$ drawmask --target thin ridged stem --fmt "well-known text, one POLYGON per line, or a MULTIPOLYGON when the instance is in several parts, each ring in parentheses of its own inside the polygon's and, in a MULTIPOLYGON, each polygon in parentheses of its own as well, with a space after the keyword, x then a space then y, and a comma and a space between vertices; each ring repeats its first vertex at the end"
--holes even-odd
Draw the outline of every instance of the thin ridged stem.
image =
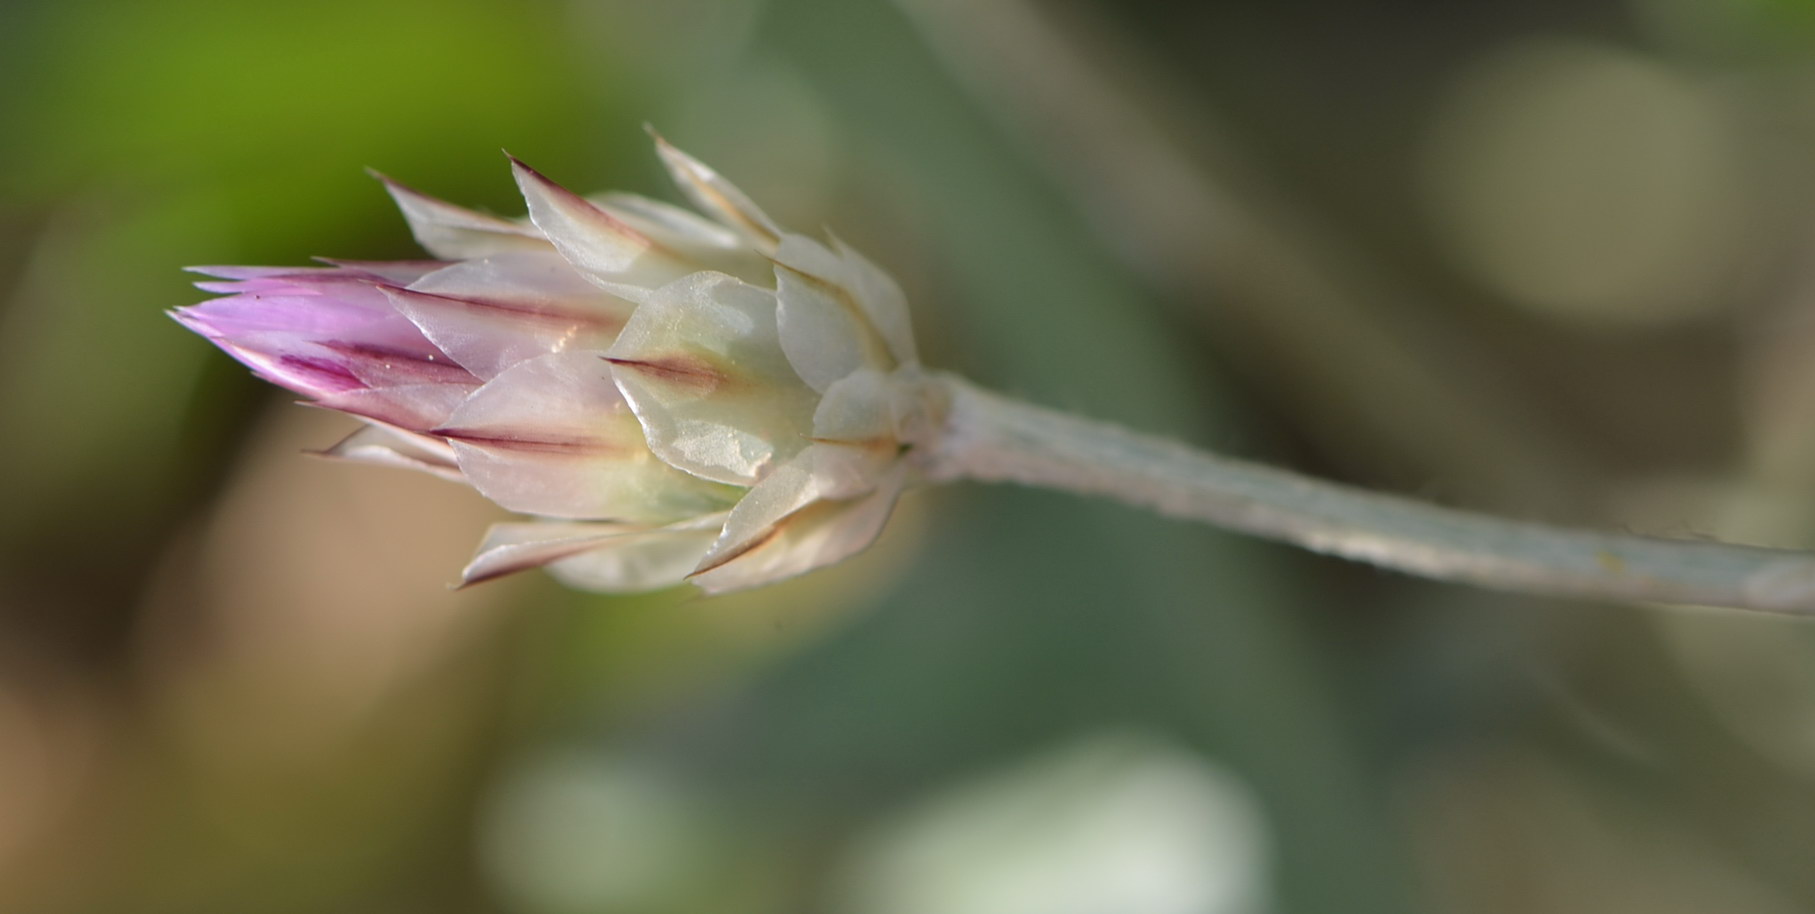
POLYGON ((1510 503, 1568 509, 1592 486, 1593 460, 1555 430, 1551 417, 1511 385, 1466 329, 1451 323, 1455 308, 1428 300, 1281 187, 1236 128, 1218 118, 1213 106, 1178 95, 1183 79, 1117 24, 1101 5, 1023 0, 896 0, 961 81, 1083 208, 1112 250, 1184 308, 1180 316, 1203 325, 1227 368, 1265 378, 1289 376, 1299 383, 1264 387, 1278 407, 1298 413, 1312 441, 1355 467, 1419 467, 1510 503))
POLYGON ((1196 451, 1180 444, 1004 398, 957 379, 946 379, 946 422, 920 456, 930 479, 1010 482, 1107 497, 1174 517, 1203 522, 1414 575, 1534 595, 1717 606, 1788 613, 1815 613, 1815 554, 1712 542, 1672 540, 1565 528, 1473 513, 1304 477, 1287 471, 1196 451))

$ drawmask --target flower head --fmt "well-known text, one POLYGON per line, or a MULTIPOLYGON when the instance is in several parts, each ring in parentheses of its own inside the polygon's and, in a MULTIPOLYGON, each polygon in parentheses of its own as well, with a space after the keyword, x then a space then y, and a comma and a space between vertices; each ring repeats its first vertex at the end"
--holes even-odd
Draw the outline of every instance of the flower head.
POLYGON ((350 460, 413 468, 467 483, 492 500, 534 520, 494 525, 462 577, 467 584, 542 565, 574 586, 606 591, 645 590, 690 580, 712 593, 754 586, 835 563, 870 544, 911 475, 904 453, 926 418, 926 393, 902 292, 889 276, 836 238, 827 243, 785 231, 717 172, 658 138, 657 150, 683 192, 709 217, 628 193, 579 197, 513 158, 511 167, 529 208, 527 219, 504 219, 448 204, 381 176, 430 260, 397 262, 331 261, 309 268, 207 267, 200 288, 223 295, 172 314, 269 381, 365 422, 326 454, 350 460))

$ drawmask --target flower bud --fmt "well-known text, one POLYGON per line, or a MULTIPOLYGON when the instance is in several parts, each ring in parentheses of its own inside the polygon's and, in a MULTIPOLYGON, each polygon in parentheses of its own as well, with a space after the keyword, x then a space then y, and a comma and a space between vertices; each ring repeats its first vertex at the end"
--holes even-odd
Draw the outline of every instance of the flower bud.
POLYGON ((504 507, 534 519, 494 525, 462 577, 468 584, 540 566, 576 587, 616 592, 652 589, 690 580, 711 593, 745 588, 803 573, 847 557, 873 542, 910 477, 908 431, 926 426, 928 405, 904 297, 892 278, 846 245, 788 233, 715 171, 657 137, 657 151, 682 191, 707 216, 632 194, 579 197, 513 158, 512 169, 529 208, 527 219, 505 219, 448 204, 380 176, 431 260, 399 262, 330 261, 313 268, 198 267, 213 279, 197 286, 224 296, 173 312, 173 317, 273 383, 363 420, 362 428, 324 453, 346 460, 412 468, 464 482, 504 507))

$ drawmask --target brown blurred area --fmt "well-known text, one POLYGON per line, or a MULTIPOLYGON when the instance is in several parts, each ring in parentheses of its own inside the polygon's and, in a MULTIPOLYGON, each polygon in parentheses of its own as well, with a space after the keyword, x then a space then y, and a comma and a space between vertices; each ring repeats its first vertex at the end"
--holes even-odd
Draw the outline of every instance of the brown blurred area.
POLYGON ((366 165, 451 199, 518 213, 500 145, 577 190, 620 188, 670 197, 639 125, 653 121, 795 226, 830 225, 902 279, 928 361, 1034 400, 1350 482, 1528 518, 1815 549, 1815 7, 1803 0, 1601 0, 1567 3, 1095 0, 461 0, 226 6, 195 0, 23 0, 0 13, 0 523, 0 912, 27 914, 799 914, 1217 914, 1221 912, 1796 912, 1815 905, 1815 628, 1702 610, 1559 604, 1402 579, 1060 495, 969 487, 914 495, 876 549, 839 568, 750 595, 611 598, 567 592, 535 574, 457 592, 448 586, 498 508, 449 482, 307 456, 346 432, 346 419, 293 404, 160 314, 195 299, 181 265, 412 256, 413 248, 366 165))

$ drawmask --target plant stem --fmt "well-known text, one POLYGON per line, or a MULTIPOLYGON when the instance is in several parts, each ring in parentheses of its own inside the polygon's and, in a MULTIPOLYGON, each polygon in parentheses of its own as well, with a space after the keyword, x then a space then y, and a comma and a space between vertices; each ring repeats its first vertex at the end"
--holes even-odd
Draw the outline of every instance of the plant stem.
POLYGON ((1201 324, 1226 367, 1255 377, 1296 379, 1262 388, 1277 407, 1301 415, 1313 443, 1353 467, 1421 468, 1507 504, 1578 510, 1594 487, 1595 461, 1556 430, 1552 417, 1503 376, 1503 367, 1458 324, 1452 304, 1434 301, 1337 232, 1279 183, 1237 130, 1200 101, 1187 101, 1175 90, 1185 81, 1094 5, 1016 0, 895 0, 983 105, 1084 208, 1112 250, 1167 293, 1160 300, 1184 306, 1183 318, 1201 324))
POLYGON ((1203 522, 1414 575, 1536 595, 1706 605, 1792 613, 1815 613, 1815 553, 1577 530, 1474 513, 1309 478, 1286 471, 1197 451, 1173 442, 1005 398, 955 378, 943 380, 949 401, 942 432, 929 440, 920 457, 928 477, 936 481, 969 480, 1016 483, 1108 497, 1174 517, 1203 522))

